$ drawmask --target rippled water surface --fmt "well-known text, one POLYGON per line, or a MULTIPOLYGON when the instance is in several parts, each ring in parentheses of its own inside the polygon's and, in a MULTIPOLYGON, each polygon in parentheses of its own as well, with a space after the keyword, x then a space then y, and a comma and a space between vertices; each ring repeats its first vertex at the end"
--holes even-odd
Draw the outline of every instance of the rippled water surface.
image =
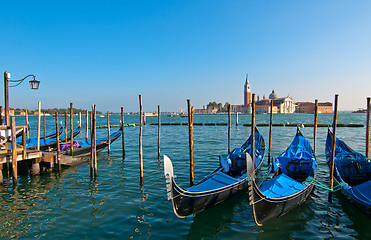
MULTIPOLYGON (((0 235, 2 239, 18 238, 55 239, 67 238, 74 239, 246 239, 371 239, 371 220, 351 204, 339 193, 335 193, 331 204, 327 202, 328 191, 317 187, 310 198, 304 203, 284 216, 257 227, 252 219, 247 192, 242 193, 219 205, 197 214, 183 219, 177 218, 172 211, 171 202, 167 201, 163 165, 157 158, 157 127, 149 124, 153 122, 157 122, 157 118, 147 117, 147 123, 143 131, 144 183, 140 185, 138 148, 139 127, 125 127, 126 157, 122 157, 121 138, 112 144, 110 155, 105 150, 98 154, 98 178, 91 182, 88 163, 64 169, 59 173, 55 172, 34 177, 20 175, 18 186, 14 187, 10 179, 5 179, 4 185, 0 187, 0 205, 1 209, 0 226, 0 235)), ((194 165, 196 182, 218 166, 218 154, 227 154, 227 126, 194 126, 194 165)), ((188 130, 187 126, 161 126, 161 154, 166 154, 172 159, 177 183, 183 187, 189 187, 189 173, 188 130)), ((365 153, 365 128, 338 128, 337 136, 357 151, 365 153)), ((296 132, 294 127, 273 127, 272 153, 275 158, 290 144, 296 132)), ((318 128, 317 151, 319 167, 318 180, 328 185, 328 169, 325 163, 324 150, 327 128, 318 128)), ((239 115, 239 126, 232 125, 232 148, 240 146, 250 134, 250 127, 244 127, 242 123, 250 123, 250 115, 239 115)), ((313 115, 274 115, 274 123, 313 123, 313 115)), ((366 114, 339 113, 338 123, 366 124, 366 114)), ((195 115, 194 122, 227 122, 227 115, 208 116, 195 115)), ((302 133, 313 145, 313 128, 302 128, 302 133)), ((332 115, 320 114, 319 124, 332 124, 332 115)), ((174 118, 162 116, 162 122, 187 122, 187 118, 174 118)), ((48 132, 54 131, 54 118, 50 116, 46 119, 48 132)), ((269 115, 257 115, 256 123, 269 123, 269 115)), ((125 116, 125 123, 139 123, 139 116, 125 116)), ((268 144, 269 127, 260 127, 259 130, 268 144)), ((110 118, 112 125, 119 125, 120 116, 113 114, 110 118)), ((36 134, 36 117, 30 117, 32 133, 36 134)), ((98 125, 106 125, 106 116, 98 117, 98 125)), ((98 129, 98 138, 106 136, 107 129, 98 129)), ((16 117, 17 125, 25 124, 23 117, 16 117)), ((78 138, 82 138, 86 135, 84 129, 78 138)), ((231 121, 235 122, 234 115, 231 121)), ((85 122, 83 117, 83 130, 85 122)))

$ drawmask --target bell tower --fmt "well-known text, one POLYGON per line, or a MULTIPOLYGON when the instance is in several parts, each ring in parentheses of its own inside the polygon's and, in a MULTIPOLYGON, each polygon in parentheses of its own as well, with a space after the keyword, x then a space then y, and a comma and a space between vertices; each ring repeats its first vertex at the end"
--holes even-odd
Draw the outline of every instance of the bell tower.
POLYGON ((250 104, 251 102, 251 91, 249 82, 248 78, 248 74, 246 74, 246 79, 244 87, 244 104, 245 106, 250 104))

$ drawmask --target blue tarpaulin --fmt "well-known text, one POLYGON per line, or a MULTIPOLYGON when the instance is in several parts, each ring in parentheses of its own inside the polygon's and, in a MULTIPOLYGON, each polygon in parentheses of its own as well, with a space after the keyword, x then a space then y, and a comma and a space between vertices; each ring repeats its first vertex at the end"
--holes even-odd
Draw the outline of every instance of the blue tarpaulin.
POLYGON ((280 175, 274 178, 264 182, 263 183, 260 189, 261 192, 268 198, 275 198, 288 196, 305 188, 305 186, 286 175, 284 174, 280 174, 280 175))

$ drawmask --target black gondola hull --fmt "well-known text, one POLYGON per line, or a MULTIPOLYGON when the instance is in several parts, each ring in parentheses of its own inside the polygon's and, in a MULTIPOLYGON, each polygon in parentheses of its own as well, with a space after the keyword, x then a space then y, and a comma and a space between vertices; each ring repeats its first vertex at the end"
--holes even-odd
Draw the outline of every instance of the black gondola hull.
POLYGON ((173 198, 172 199, 173 210, 178 217, 185 217, 192 214, 199 212, 216 205, 228 199, 246 189, 248 185, 246 178, 240 181, 233 185, 231 185, 225 188, 219 189, 213 191, 198 193, 194 193, 186 191, 178 186, 172 178, 171 189, 173 198))
POLYGON ((257 225, 261 225, 265 222, 285 214, 306 200, 314 189, 314 185, 311 184, 302 190, 292 195, 286 197, 278 198, 267 198, 259 189, 254 179, 249 185, 249 195, 250 205, 252 205, 254 215, 254 219, 257 225))

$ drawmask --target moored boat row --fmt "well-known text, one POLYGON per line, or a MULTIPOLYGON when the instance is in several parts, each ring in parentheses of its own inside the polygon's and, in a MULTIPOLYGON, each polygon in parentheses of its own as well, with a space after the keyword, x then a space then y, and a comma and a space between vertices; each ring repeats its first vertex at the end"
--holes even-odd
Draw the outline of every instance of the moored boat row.
MULTIPOLYGON (((219 157, 220 167, 214 171, 194 186, 184 189, 179 187, 174 180, 173 167, 169 158, 164 156, 164 168, 168 194, 168 198, 172 203, 173 209, 176 216, 183 217, 199 212, 222 202, 240 192, 248 186, 249 202, 252 207, 252 214, 256 224, 260 226, 270 220, 283 215, 303 202, 309 197, 315 186, 317 174, 317 164, 315 155, 309 142, 297 127, 296 134, 290 146, 279 156, 273 160, 269 176, 264 178, 259 174, 262 160, 264 156, 264 141, 260 133, 256 134, 263 145, 256 144, 259 154, 255 153, 255 159, 258 159, 253 170, 251 168, 251 151, 244 151, 242 147, 234 150, 225 158, 219 157), (240 164, 239 174, 235 175, 228 174, 228 170, 232 169, 231 159, 244 159, 245 165, 240 164)), ((358 207, 367 215, 371 217, 371 161, 363 155, 354 151, 340 140, 336 140, 334 181, 342 188, 342 192, 358 207)), ((333 137, 329 129, 326 144, 326 155, 328 159, 331 154, 331 145, 333 137)))

